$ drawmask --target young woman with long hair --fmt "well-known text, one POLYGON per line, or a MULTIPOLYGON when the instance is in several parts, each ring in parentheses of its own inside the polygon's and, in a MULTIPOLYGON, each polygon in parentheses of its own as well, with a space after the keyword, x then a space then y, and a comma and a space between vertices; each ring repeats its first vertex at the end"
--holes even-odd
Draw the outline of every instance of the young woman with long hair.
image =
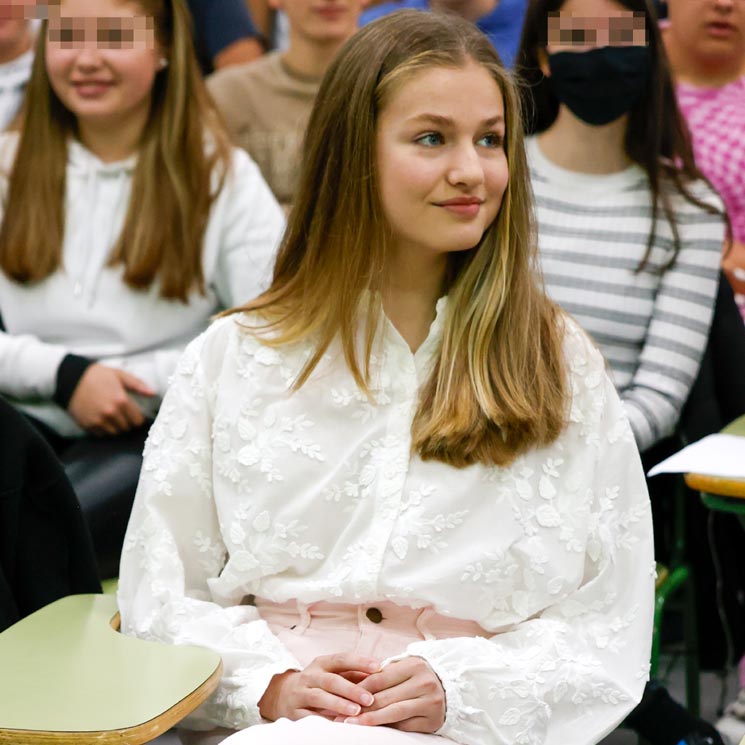
POLYGON ((230 145, 208 98, 192 51, 188 13, 181 0, 63 0, 49 5, 49 19, 40 30, 22 130, 0 137, 4 218, 0 227, 0 391, 37 424, 59 452, 89 520, 104 574, 114 573, 137 481, 147 427, 185 345, 205 328, 213 313, 259 294, 271 276, 271 263, 284 226, 281 211, 252 161, 230 145))
POLYGON ((220 651, 225 666, 216 694, 185 725, 184 742, 213 742, 235 730, 230 743, 595 743, 618 722, 640 697, 649 655, 653 588, 650 508, 633 438, 600 356, 577 326, 546 298, 536 273, 530 194, 518 95, 489 41, 470 24, 460 18, 406 11, 379 19, 345 44, 324 78, 311 115, 297 197, 268 291, 220 320, 187 349, 153 428, 122 558, 119 597, 124 632, 168 643, 197 643, 220 651))
POLYGON ((708 335, 717 288, 719 260, 726 229, 722 202, 696 168, 687 129, 676 104, 675 92, 653 10, 647 0, 531 0, 518 59, 529 135, 527 149, 536 199, 540 256, 548 293, 595 338, 609 363, 641 452, 673 432, 696 375, 708 335))
MULTIPOLYGON (((715 307, 721 251, 727 227, 722 202, 696 167, 687 129, 676 104, 675 92, 654 11, 648 0, 530 0, 516 66, 521 79, 528 134, 527 151, 536 203, 539 255, 548 294, 593 337, 606 358, 640 450, 648 459, 647 468, 662 458, 654 448, 677 430, 682 412, 698 374, 715 307)), ((630 723, 653 744, 678 742, 696 730, 718 742, 716 732, 671 700, 663 688, 651 685, 630 723)), ((671 520, 669 495, 663 490, 654 501, 658 557, 665 561, 671 520)), ((705 556, 704 520, 692 520, 705 556)), ((700 608, 715 616, 713 590, 700 608)), ((702 581, 697 586, 699 598, 709 583, 702 581)))

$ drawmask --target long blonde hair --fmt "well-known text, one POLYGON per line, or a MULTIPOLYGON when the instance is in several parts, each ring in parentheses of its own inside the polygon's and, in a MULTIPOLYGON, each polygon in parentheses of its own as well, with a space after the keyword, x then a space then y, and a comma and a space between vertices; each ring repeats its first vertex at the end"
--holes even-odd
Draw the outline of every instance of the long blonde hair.
POLYGON ((434 370, 424 386, 412 430, 414 450, 424 459, 436 459, 461 468, 474 463, 505 465, 530 448, 551 443, 564 428, 566 387, 562 349, 562 329, 556 308, 545 296, 535 273, 536 253, 528 170, 523 147, 519 100, 512 82, 488 40, 469 23, 456 17, 402 10, 366 26, 345 45, 324 77, 308 126, 299 187, 270 288, 263 295, 235 311, 257 311, 265 324, 252 329, 273 346, 313 338, 316 348, 295 383, 296 389, 304 384, 335 337, 340 338, 346 362, 359 387, 368 391, 371 358, 380 316, 380 297, 389 247, 389 230, 381 205, 376 167, 376 128, 379 115, 395 90, 419 70, 438 66, 463 67, 470 59, 483 66, 498 84, 504 98, 506 129, 505 151, 511 175, 498 216, 475 248, 450 255, 449 310, 434 370), (359 350, 355 337, 362 318, 366 318, 364 350, 359 350))
MULTIPOLYGON (((151 109, 138 152, 128 209, 121 234, 111 253, 109 265, 123 264, 123 280, 133 288, 147 288, 158 278, 162 297, 186 301, 191 290, 205 291, 202 264, 202 242, 210 209, 229 167, 229 142, 204 86, 192 45, 189 13, 182 0, 135 0, 145 14, 154 19, 155 36, 160 50, 168 60, 168 66, 158 72, 153 85, 151 109)), ((0 237, 0 268, 11 278, 22 283, 41 281, 61 266, 65 226, 64 209, 68 140, 77 134, 76 118, 53 92, 46 70, 47 21, 39 33, 16 156, 9 178, 0 237)))

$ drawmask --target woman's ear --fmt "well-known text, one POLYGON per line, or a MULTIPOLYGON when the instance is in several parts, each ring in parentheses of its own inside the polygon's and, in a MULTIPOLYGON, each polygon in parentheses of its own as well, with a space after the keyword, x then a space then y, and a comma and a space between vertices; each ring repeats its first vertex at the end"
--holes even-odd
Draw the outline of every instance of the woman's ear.
POLYGON ((548 55, 545 48, 540 48, 537 53, 537 57, 540 69, 545 77, 550 77, 551 75, 550 66, 548 60, 548 55))

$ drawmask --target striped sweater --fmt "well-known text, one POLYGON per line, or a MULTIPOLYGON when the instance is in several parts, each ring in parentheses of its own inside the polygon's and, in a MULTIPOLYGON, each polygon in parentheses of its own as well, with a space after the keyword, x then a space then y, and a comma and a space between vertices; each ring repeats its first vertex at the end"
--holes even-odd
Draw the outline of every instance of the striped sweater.
MULTIPOLYGON (((636 165, 610 175, 591 175, 568 171, 549 162, 540 150, 536 137, 527 139, 527 148, 536 203, 540 256, 547 291, 595 340, 609 364, 641 452, 673 432, 698 370, 707 339, 715 300, 725 227, 723 218, 703 211, 677 194, 673 197, 682 246, 673 267, 663 270, 673 253, 672 230, 662 214, 658 220, 655 243, 646 268, 635 272, 645 252, 651 224, 651 195, 645 171, 636 165)), ((721 199, 702 181, 692 186, 694 195, 721 209, 721 199)))

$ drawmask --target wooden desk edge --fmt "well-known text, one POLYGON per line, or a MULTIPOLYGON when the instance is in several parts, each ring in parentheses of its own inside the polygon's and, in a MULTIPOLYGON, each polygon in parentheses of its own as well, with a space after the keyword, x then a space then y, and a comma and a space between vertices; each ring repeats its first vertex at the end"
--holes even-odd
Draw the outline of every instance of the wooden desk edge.
POLYGON ((716 496, 722 496, 745 499, 745 480, 741 480, 691 473, 687 473, 684 478, 688 487, 696 491, 712 494, 716 496))
POLYGON ((149 742, 170 729, 206 701, 218 685, 222 672, 222 661, 220 661, 215 671, 198 687, 175 705, 158 716, 142 724, 119 730, 82 732, 61 732, 14 730, 0 730, 0 745, 18 745, 22 742, 26 745, 118 745, 138 745, 149 742))

